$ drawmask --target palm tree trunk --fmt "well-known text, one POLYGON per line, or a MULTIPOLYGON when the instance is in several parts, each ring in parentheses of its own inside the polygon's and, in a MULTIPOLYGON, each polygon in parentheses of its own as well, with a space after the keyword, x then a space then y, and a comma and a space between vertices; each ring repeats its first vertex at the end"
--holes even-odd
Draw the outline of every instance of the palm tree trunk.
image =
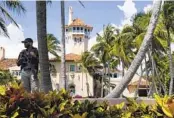
POLYGON ((85 72, 86 76, 86 84, 87 94, 89 98, 89 84, 88 79, 87 72, 85 72))
POLYGON ((160 12, 161 4, 161 0, 157 0, 159 1, 155 1, 153 8, 152 16, 151 17, 149 26, 143 41, 139 50, 137 54, 131 64, 123 79, 121 81, 118 86, 116 86, 112 92, 105 97, 108 98, 119 97, 124 90, 127 86, 133 77, 142 61, 148 48, 149 48, 149 43, 150 45, 153 35, 153 33, 155 29, 158 19, 159 14, 160 12))
POLYGON ((109 80, 109 94, 110 92, 111 83, 110 70, 110 60, 108 63, 108 68, 109 80))
POLYGON ((151 56, 150 54, 152 65, 152 83, 153 89, 151 90, 153 90, 151 94, 152 97, 153 95, 153 93, 158 93, 157 86, 156 87, 156 83, 155 79, 156 81, 155 68, 155 64, 153 56, 153 49, 151 45, 151 56))
POLYGON ((140 75, 138 84, 135 92, 134 97, 137 97, 138 92, 142 78, 143 73, 142 64, 141 65, 141 75, 140 75))
MULTIPOLYGON (((158 79, 160 88, 163 89, 164 93, 165 96, 167 94, 166 89, 161 80, 160 81, 160 77, 159 74, 157 70, 156 63, 154 66, 156 75, 158 79)), ((160 90, 160 92, 161 92, 161 91, 160 90)))
POLYGON ((60 85, 60 89, 65 88, 67 91, 67 87, 66 74, 66 69, 65 54, 65 15, 64 4, 64 0, 62 0, 61 3, 61 27, 62 31, 61 46, 61 72, 60 83, 59 81, 60 85))
POLYGON ((124 70, 125 66, 124 68, 124 63, 122 59, 121 63, 122 61, 122 77, 124 77, 124 70))
MULTIPOLYGON (((148 72, 147 68, 148 70, 147 65, 146 54, 145 56, 145 64, 146 76, 146 81, 148 81, 149 75, 148 76, 148 72)), ((146 86, 147 90, 147 94, 148 92, 149 86, 146 86)))
POLYGON ((48 51, 47 44, 47 39, 46 41, 47 35, 46 18, 46 1, 36 1, 36 10, 37 26, 37 34, 38 44, 39 60, 40 65, 41 81, 41 90, 47 93, 48 92, 51 90, 52 90, 52 86, 50 74, 49 67, 48 51))
POLYGON ((103 98, 103 90, 104 92, 103 88, 104 90, 103 86, 105 75, 105 64, 103 67, 103 72, 101 84, 101 98, 103 98))
POLYGON ((167 42, 168 44, 168 50, 167 51, 170 65, 170 82, 169 91, 169 95, 172 95, 173 93, 173 81, 174 77, 173 72, 173 63, 171 50, 171 46, 170 35, 169 28, 167 28, 167 32, 168 38, 167 42))

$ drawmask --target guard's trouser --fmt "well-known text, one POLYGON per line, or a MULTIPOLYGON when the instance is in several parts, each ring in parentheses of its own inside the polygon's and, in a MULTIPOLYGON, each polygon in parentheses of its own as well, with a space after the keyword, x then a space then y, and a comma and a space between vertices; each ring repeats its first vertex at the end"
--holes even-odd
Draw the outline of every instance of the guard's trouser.
POLYGON ((24 89, 28 91, 28 92, 37 91, 39 90, 39 81, 37 75, 37 73, 36 73, 31 70, 26 70, 22 69, 21 74, 21 81, 24 88, 24 89))

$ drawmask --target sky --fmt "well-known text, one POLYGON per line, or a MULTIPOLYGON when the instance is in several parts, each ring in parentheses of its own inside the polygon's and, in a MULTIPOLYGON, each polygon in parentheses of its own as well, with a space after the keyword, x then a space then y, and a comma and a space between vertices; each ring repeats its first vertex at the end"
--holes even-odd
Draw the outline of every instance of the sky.
MULTIPOLYGON (((91 33, 91 38, 89 42, 89 48, 94 44, 95 44, 96 33, 101 33, 103 28, 103 25, 112 24, 116 27, 121 28, 126 24, 131 24, 131 17, 135 14, 139 12, 145 12, 150 9, 152 8, 152 1, 137 1, 128 0, 124 1, 95 1, 97 2, 91 1, 83 1, 85 8, 82 7, 78 1, 66 1, 65 4, 65 17, 66 23, 67 25, 68 17, 68 7, 72 5, 73 11, 73 19, 78 18, 82 19, 86 24, 93 26, 93 30, 91 33)), ((7 24, 7 28, 10 36, 10 40, 2 36, 0 36, 0 46, 4 47, 6 51, 6 55, 5 53, 6 58, 17 58, 17 57, 19 53, 23 48, 23 46, 20 42, 25 38, 29 37, 34 39, 34 46, 38 47, 37 46, 37 37, 36 16, 36 6, 35 1, 22 1, 23 4, 27 11, 25 14, 18 15, 12 12, 10 12, 15 20, 16 20, 20 27, 19 28, 15 27, 12 23, 7 24)), ((47 6, 47 33, 51 33, 54 34, 60 41, 61 33, 61 27, 60 6, 60 1, 53 1, 52 4, 47 6)))

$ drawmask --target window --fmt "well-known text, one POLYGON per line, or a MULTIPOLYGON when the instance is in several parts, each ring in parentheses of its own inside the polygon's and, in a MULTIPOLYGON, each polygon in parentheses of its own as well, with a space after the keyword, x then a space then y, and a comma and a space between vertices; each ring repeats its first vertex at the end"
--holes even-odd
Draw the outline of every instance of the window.
POLYGON ((75 72, 75 65, 70 65, 70 70, 71 72, 75 72))
POLYGON ((89 32, 90 32, 89 28, 88 31, 89 32))
POLYGON ((85 29, 85 32, 87 32, 87 29, 85 29))
POLYGON ((117 78, 118 77, 116 72, 115 74, 114 72, 114 78, 117 78))
POLYGON ((77 30, 79 30, 79 27, 77 27, 77 30))
POLYGON ((82 41, 80 37, 79 41, 81 42, 82 41))
POLYGON ((138 92, 139 97, 147 97, 148 91, 147 89, 139 89, 138 92))
POLYGON ((83 27, 81 27, 81 30, 83 30, 83 27))
POLYGON ((73 27, 73 30, 76 30, 76 27, 73 27))
POLYGON ((66 29, 66 32, 68 32, 68 29, 66 29))

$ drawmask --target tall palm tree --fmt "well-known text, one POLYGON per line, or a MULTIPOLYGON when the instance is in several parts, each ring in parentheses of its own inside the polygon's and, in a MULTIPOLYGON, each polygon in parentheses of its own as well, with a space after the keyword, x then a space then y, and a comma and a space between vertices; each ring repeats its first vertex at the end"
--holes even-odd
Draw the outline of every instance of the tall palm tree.
POLYGON ((119 97, 121 93, 122 93, 133 77, 142 61, 144 58, 148 48, 149 48, 149 43, 150 45, 153 35, 153 33, 155 29, 158 19, 159 13, 160 13, 161 3, 162 1, 160 0, 159 1, 155 1, 154 3, 153 10, 151 17, 150 23, 147 31, 143 41, 139 50, 137 54, 131 64, 128 70, 125 75, 121 81, 118 86, 116 86, 112 92, 106 96, 106 98, 113 97, 119 97))
POLYGON ((65 10, 64 6, 65 8, 64 1, 65 0, 61 0, 63 1, 60 1, 61 5, 61 27, 62 31, 61 44, 61 72, 60 83, 59 81, 60 85, 60 89, 65 88, 66 90, 67 86, 66 84, 67 84, 66 78, 67 80, 66 75, 66 70, 65 55, 65 10))
POLYGON ((168 36, 167 40, 168 48, 167 50, 170 64, 170 84, 169 91, 169 95, 172 95, 173 94, 173 90, 174 76, 174 71, 172 60, 174 59, 172 59, 171 44, 171 36, 170 31, 173 30, 174 32, 174 25, 173 27, 174 23, 173 21, 174 19, 174 11, 173 13, 174 9, 174 2, 172 1, 165 1, 163 6, 162 13, 163 22, 167 31, 167 38, 168 36))
MULTIPOLYGON (((115 43, 114 51, 117 56, 123 59, 128 63, 127 68, 134 56, 134 54, 133 52, 137 53, 136 51, 132 51, 136 49, 137 50, 139 49, 144 37, 147 30, 148 25, 150 20, 151 12, 146 14, 144 13, 139 13, 135 15, 133 21, 133 25, 131 26, 125 26, 122 31, 117 37, 117 39, 115 43), (127 43, 124 43, 125 42, 127 43), (125 45, 126 44, 128 45, 125 45)), ((152 42, 150 47, 150 51, 152 54, 149 59, 155 60, 153 58, 154 53, 155 54, 162 55, 167 51, 165 51, 167 46, 166 35, 166 31, 164 30, 164 26, 160 19, 159 21, 158 19, 158 23, 153 34, 152 42)), ((151 69, 152 73, 154 73, 154 61, 150 61, 153 62, 151 65, 153 69, 151 69)), ((154 77, 156 78, 155 76, 151 76, 154 78, 154 77)))
POLYGON ((124 76, 124 69, 130 65, 131 61, 132 60, 134 56, 134 52, 131 50, 133 50, 133 46, 132 41, 133 43, 134 38, 130 38, 129 35, 131 34, 127 34, 128 31, 126 30, 129 30, 129 27, 127 26, 123 28, 122 32, 118 32, 115 36, 114 45, 111 52, 113 57, 115 57, 118 61, 119 59, 120 64, 122 64, 122 76, 124 76))
POLYGON ((6 27, 6 21, 5 21, 6 19, 13 23, 14 24, 18 27, 18 24, 17 23, 10 14, 7 10, 7 9, 12 11, 18 13, 18 14, 25 13, 26 10, 22 4, 19 0, 14 0, 16 1, 1 1, 0 4, 1 2, 0 7, 0 15, 1 13, 0 18, 0 25, 1 33, 0 31, 1 35, 3 35, 9 37, 6 27))
MULTIPOLYGON (((111 59, 111 53, 113 45, 114 39, 115 41, 114 35, 116 31, 116 30, 113 26, 109 25, 105 28, 104 27, 103 35, 97 34, 98 35, 96 40, 97 42, 98 43, 94 45, 91 49, 95 54, 97 58, 98 57, 100 61, 103 65, 103 72, 102 85, 105 77, 106 79, 106 69, 108 61, 112 60, 111 59)), ((101 93, 101 97, 103 97, 103 84, 102 86, 101 93)))
POLYGON ((48 52, 55 56, 55 57, 59 59, 60 58, 58 54, 58 52, 62 51, 61 50, 60 43, 58 39, 52 34, 47 34, 47 42, 48 52))
POLYGON ((38 43, 39 59, 40 66, 41 82, 41 90, 47 93, 48 92, 51 90, 52 90, 52 86, 50 74, 49 67, 48 50, 47 43, 47 39, 46 41, 47 35, 46 18, 46 1, 36 1, 36 10, 37 26, 37 35, 38 43))
MULTIPOLYGON (((89 88, 90 86, 89 85, 87 75, 87 71, 92 77, 95 72, 95 68, 98 64, 99 66, 99 61, 93 56, 95 55, 90 52, 86 51, 83 53, 82 54, 81 63, 83 71, 84 72, 86 73, 86 80, 87 84, 86 82, 87 88, 87 92, 89 97, 89 88)), ((98 90, 95 90, 95 94, 97 91, 98 90)))

